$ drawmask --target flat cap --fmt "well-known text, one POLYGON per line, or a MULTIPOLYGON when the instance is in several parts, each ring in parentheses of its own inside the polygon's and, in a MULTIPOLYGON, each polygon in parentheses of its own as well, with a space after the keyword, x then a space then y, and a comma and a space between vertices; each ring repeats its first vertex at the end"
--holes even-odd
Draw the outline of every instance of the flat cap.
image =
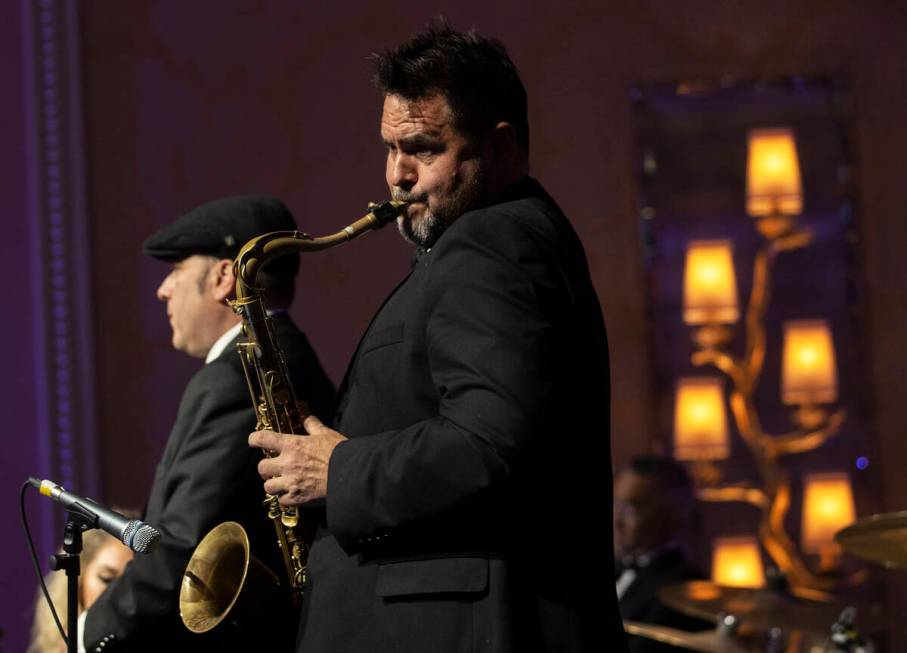
POLYGON ((211 255, 219 258, 234 259, 244 244, 253 238, 268 232, 297 230, 296 222, 287 207, 277 199, 265 196, 239 196, 218 199, 204 204, 193 209, 145 240, 143 244, 144 253, 160 260, 176 262, 195 254, 211 255))

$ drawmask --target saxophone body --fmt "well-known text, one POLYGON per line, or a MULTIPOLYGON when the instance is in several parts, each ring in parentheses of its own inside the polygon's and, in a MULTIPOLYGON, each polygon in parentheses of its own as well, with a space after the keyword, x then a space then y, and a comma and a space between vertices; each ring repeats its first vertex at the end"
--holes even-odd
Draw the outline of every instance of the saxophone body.
MULTIPOLYGON (((249 613, 265 611, 269 615, 272 601, 285 601, 286 594, 297 607, 303 598, 308 556, 316 525, 301 522, 298 508, 281 506, 276 496, 266 495, 262 505, 273 524, 284 565, 282 578, 252 555, 246 530, 237 522, 224 522, 210 531, 195 549, 183 575, 179 603, 181 617, 188 630, 199 633, 211 630, 229 615, 231 622, 256 621, 249 613), (280 597, 262 599, 262 593, 280 597)), ((306 436, 303 424, 309 408, 297 398, 288 371, 285 357, 280 347, 265 304, 264 291, 257 284, 258 273, 272 260, 288 253, 319 251, 345 243, 372 229, 379 228, 405 211, 408 202, 387 201, 370 207, 366 215, 337 233, 317 238, 298 231, 274 232, 257 237, 244 245, 234 262, 236 297, 230 304, 241 317, 244 340, 237 344, 256 417, 256 429, 306 436)))
MULTIPOLYGON (((309 411, 305 404, 297 400, 282 353, 261 293, 254 291, 232 302, 233 309, 242 316, 245 340, 237 344, 251 398, 256 411, 256 430, 271 430, 282 433, 305 435, 303 423, 309 411)), ((312 526, 307 529, 299 523, 298 508, 281 506, 275 495, 266 495, 263 503, 268 517, 274 525, 279 548, 283 559, 288 586, 295 604, 301 602, 303 585, 306 580, 306 565, 309 545, 314 534, 312 526)))

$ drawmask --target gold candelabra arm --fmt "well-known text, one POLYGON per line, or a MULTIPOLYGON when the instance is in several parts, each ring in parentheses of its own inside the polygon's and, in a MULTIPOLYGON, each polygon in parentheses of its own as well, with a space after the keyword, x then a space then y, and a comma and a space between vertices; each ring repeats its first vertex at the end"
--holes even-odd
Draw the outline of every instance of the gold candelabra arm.
POLYGON ((745 384, 734 384, 748 393, 756 386, 763 367, 766 348, 764 317, 771 295, 769 277, 776 254, 769 242, 759 248, 754 261, 753 282, 746 314, 746 338, 745 353, 742 365, 745 384))
POLYGON ((751 395, 735 388, 730 397, 730 405, 732 414, 739 433, 752 452, 757 462, 761 464, 764 458, 769 440, 762 430, 762 426, 751 395))
POLYGON ((831 589, 835 584, 834 579, 820 577, 812 573, 799 551, 784 529, 784 520, 789 509, 791 496, 789 480, 786 474, 779 469, 775 487, 771 499, 771 505, 763 512, 759 527, 760 538, 766 551, 778 567, 787 577, 789 584, 793 587, 804 587, 823 590, 831 589))
POLYGON ((698 488, 697 495, 700 500, 711 502, 737 502, 748 503, 762 512, 759 527, 759 534, 766 551, 778 567, 786 573, 792 586, 820 589, 830 589, 834 584, 834 580, 822 578, 812 573, 806 565, 794 544, 787 535, 783 527, 783 522, 790 505, 790 486, 786 475, 779 473, 775 477, 771 495, 762 489, 748 484, 698 488))
POLYGON ((747 385, 744 371, 740 362, 731 355, 726 352, 716 349, 707 349, 694 352, 691 357, 691 361, 694 366, 701 366, 712 365, 730 377, 735 386, 741 386, 745 387, 747 385))
POLYGON ((813 241, 813 231, 808 228, 798 227, 782 237, 772 240, 770 244, 773 250, 777 253, 797 249, 808 246, 813 241))
POLYGON ((811 230, 795 227, 784 234, 767 239, 759 249, 754 259, 753 282, 746 314, 746 339, 745 354, 743 359, 746 378, 754 388, 757 384, 763 367, 766 349, 766 339, 764 321, 764 316, 771 299, 770 275, 776 258, 779 253, 807 246, 812 240, 813 236, 811 230))
POLYGON ((822 425, 807 432, 800 430, 773 438, 771 445, 776 455, 788 455, 806 452, 817 448, 838 434, 841 426, 846 418, 846 413, 845 409, 840 409, 823 421, 822 425))
POLYGON ((716 502, 739 502, 748 503, 764 511, 769 505, 768 499, 762 489, 746 484, 741 485, 730 485, 715 487, 703 487, 698 489, 697 496, 701 501, 716 502))
POLYGON ((813 406, 802 407, 796 414, 797 430, 781 436, 773 436, 763 431, 754 401, 754 393, 761 375, 766 354, 765 314, 771 299, 771 273, 778 254, 807 246, 813 239, 812 232, 786 220, 760 222, 760 232, 766 238, 754 259, 753 280, 745 317, 745 351, 741 359, 724 350, 730 339, 730 330, 722 325, 704 325, 693 335, 697 348, 690 360, 696 366, 713 366, 729 378, 732 385, 729 402, 737 430, 751 452, 761 477, 762 488, 746 485, 717 485, 720 475, 711 475, 711 483, 700 477, 698 495, 701 500, 713 502, 737 501, 752 505, 760 510, 759 536, 766 551, 780 569, 787 575, 792 586, 828 589, 836 584, 836 580, 814 574, 807 565, 803 556, 786 532, 784 522, 790 508, 791 494, 789 476, 778 462, 778 457, 813 450, 837 434, 847 414, 842 409, 829 416, 824 409, 813 406))

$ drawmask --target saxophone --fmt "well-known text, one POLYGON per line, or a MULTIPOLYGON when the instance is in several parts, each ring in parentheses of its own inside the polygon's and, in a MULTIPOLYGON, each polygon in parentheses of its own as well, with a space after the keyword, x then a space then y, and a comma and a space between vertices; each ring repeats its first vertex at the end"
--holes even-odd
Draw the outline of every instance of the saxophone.
MULTIPOLYGON (((269 606, 271 601, 261 599, 260 593, 289 595, 297 608, 303 597, 309 547, 314 536, 315 524, 300 523, 298 508, 281 506, 275 495, 266 495, 263 504, 275 528, 278 545, 284 562, 285 582, 250 553, 248 534, 237 522, 225 522, 212 529, 196 547, 183 575, 179 601, 180 614, 185 626, 195 633, 208 632, 230 615, 232 622, 254 620, 248 614, 237 617, 236 612, 253 612, 256 607, 269 606)), ((370 204, 365 216, 332 235, 317 238, 298 231, 273 232, 259 236, 244 245, 234 262, 236 297, 230 304, 241 317, 244 340, 237 344, 256 415, 256 430, 272 430, 283 433, 305 435, 303 421, 309 415, 307 406, 298 400, 292 386, 285 361, 265 306, 262 289, 256 285, 258 274, 271 260, 289 253, 319 251, 337 246, 382 226, 404 212, 409 202, 386 201, 379 204, 370 204)))

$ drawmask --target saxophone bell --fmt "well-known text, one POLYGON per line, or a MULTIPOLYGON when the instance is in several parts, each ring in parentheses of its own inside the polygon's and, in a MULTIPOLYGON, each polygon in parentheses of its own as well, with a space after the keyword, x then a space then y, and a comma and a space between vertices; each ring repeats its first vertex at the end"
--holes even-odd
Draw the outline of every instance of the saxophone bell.
POLYGON ((222 523, 210 531, 198 545, 184 573, 179 602, 180 615, 186 627, 195 634, 207 632, 219 625, 229 614, 231 622, 252 623, 263 617, 273 618, 274 607, 290 602, 273 600, 261 601, 262 596, 276 596, 285 592, 278 577, 251 553, 248 536, 240 523, 230 521, 222 523))

